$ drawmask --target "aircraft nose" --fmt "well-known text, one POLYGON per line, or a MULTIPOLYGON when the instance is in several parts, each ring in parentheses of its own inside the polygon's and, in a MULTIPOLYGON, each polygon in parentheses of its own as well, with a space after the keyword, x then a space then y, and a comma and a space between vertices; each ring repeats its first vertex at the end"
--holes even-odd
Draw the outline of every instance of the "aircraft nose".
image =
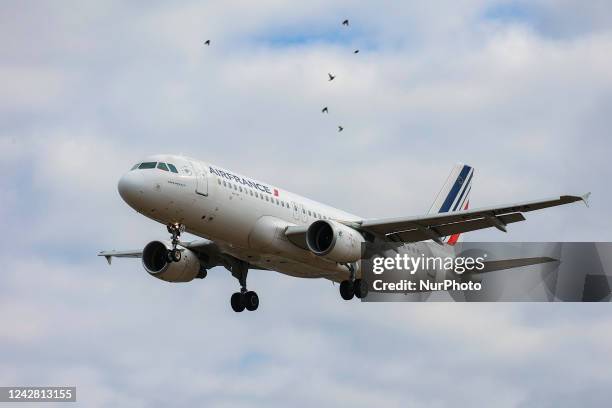
POLYGON ((120 179, 118 183, 118 191, 123 200, 132 207, 137 206, 138 201, 144 193, 143 188, 143 179, 142 174, 138 171, 131 171, 124 174, 120 179))

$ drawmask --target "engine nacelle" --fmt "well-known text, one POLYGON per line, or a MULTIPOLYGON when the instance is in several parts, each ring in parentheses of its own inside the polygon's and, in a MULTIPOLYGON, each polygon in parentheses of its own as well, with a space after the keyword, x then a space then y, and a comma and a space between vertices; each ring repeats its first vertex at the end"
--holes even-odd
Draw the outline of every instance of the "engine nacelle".
POLYGON ((170 243, 159 241, 152 241, 145 246, 142 255, 142 262, 145 270, 151 275, 159 279, 169 282, 188 282, 198 277, 201 267, 200 262, 196 254, 192 251, 183 247, 178 247, 181 251, 181 259, 177 262, 169 262, 167 254, 172 247, 170 243))
POLYGON ((336 262, 343 263, 355 262, 361 259, 361 244, 366 241, 358 231, 343 224, 329 220, 318 220, 311 224, 306 235, 306 243, 311 252, 317 255, 336 262))

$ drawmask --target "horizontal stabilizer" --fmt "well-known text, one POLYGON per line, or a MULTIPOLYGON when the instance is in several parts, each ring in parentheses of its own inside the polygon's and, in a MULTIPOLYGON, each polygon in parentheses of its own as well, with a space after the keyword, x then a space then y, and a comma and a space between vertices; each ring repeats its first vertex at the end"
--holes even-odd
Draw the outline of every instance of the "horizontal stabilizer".
POLYGON ((475 274, 492 272, 502 270, 515 268, 539 264, 554 262, 558 262, 558 260, 553 258, 547 257, 534 257, 532 258, 524 258, 501 260, 492 261, 488 261, 484 262, 484 269, 470 273, 471 274, 475 274))

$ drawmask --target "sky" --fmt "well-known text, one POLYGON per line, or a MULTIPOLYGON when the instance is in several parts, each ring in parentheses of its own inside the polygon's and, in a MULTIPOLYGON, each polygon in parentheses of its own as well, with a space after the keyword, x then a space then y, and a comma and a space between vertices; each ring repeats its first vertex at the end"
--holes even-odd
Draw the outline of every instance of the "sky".
POLYGON ((507 235, 495 230, 470 233, 465 239, 504 241, 611 241, 610 175, 612 79, 612 3, 602 0, 372 2, 263 0, 258 2, 232 0, 211 2, 31 1, 0 3, 0 161, 0 218, 5 231, 0 248, 0 385, 77 385, 78 407, 245 406, 453 406, 548 407, 604 405, 612 398, 612 313, 605 304, 541 304, 375 303, 344 302, 330 281, 295 279, 265 270, 249 274, 249 287, 258 292, 261 304, 257 312, 235 314, 228 301, 238 284, 225 269, 214 268, 206 279, 186 284, 170 284, 149 277, 137 260, 116 260, 111 267, 95 255, 102 249, 140 249, 150 240, 167 238, 165 227, 139 215, 121 201, 115 186, 120 176, 143 157, 157 153, 184 153, 365 217, 407 216, 425 213, 454 163, 464 162, 476 167, 470 204, 471 208, 592 191, 590 209, 578 204, 526 214, 528 221, 512 225, 507 235), (328 83, 328 71, 338 76, 328 83))

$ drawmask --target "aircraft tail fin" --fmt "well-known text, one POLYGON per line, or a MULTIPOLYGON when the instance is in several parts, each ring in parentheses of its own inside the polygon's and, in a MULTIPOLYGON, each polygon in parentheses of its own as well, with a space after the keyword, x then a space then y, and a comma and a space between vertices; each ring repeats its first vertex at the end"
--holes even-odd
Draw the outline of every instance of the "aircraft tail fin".
MULTIPOLYGON (((428 213, 430 214, 451 212, 458 211, 467 210, 469 206, 469 199, 474 168, 466 164, 458 163, 453 168, 442 188, 436 197, 428 213)), ((460 234, 456 234, 444 238, 444 242, 450 245, 454 245, 458 241, 460 234)))

